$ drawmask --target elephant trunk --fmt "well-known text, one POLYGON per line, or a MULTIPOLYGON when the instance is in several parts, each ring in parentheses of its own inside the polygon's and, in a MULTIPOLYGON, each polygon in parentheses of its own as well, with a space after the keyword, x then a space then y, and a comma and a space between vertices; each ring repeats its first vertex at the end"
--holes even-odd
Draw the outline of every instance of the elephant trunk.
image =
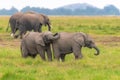
POLYGON ((60 34, 59 33, 55 33, 52 37, 52 40, 58 40, 56 39, 60 38, 60 34))
POLYGON ((97 52, 93 55, 99 55, 100 52, 98 48, 97 47, 93 47, 97 52))

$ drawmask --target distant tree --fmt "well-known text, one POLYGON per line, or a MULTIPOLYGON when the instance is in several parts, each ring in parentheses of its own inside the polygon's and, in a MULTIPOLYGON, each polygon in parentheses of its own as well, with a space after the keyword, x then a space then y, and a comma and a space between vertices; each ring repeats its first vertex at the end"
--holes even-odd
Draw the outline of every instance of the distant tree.
POLYGON ((53 15, 72 15, 72 11, 70 9, 58 8, 53 10, 51 11, 53 11, 53 15))
POLYGON ((105 6, 103 10, 103 14, 108 15, 120 15, 120 13, 119 9, 116 8, 116 7, 112 5, 107 5, 109 6, 105 6))
MULTIPOLYGON (((75 8, 72 8, 68 6, 67 8, 63 7, 52 9, 45 8, 33 7, 27 6, 22 9, 21 12, 32 11, 39 12, 37 13, 42 13, 48 15, 120 15, 120 13, 119 9, 112 5, 110 5, 106 6, 102 9, 97 8, 90 5, 84 5, 86 4, 82 5, 81 4, 81 8, 79 4, 78 6, 74 5, 74 6, 72 4, 72 7, 74 7, 75 8)), ((0 15, 11 15, 19 11, 15 8, 13 6, 10 10, 4 9, 0 10, 0 15)))
POLYGON ((4 9, 0 10, 0 15, 11 15, 19 11, 15 8, 13 6, 10 10, 4 9))
POLYGON ((31 11, 31 10, 30 6, 28 6, 24 7, 21 11, 22 12, 31 11))

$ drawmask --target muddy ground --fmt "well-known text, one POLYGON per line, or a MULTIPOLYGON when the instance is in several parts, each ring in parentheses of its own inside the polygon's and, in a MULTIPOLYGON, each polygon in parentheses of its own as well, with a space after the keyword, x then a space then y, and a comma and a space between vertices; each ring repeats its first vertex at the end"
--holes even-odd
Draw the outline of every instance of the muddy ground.
MULTIPOLYGON (((106 35, 101 36, 100 34, 100 36, 96 36, 96 34, 94 37, 94 35, 90 36, 92 37, 96 44, 106 46, 110 46, 108 47, 113 46, 114 46, 118 47, 116 46, 120 47, 120 36, 116 36, 106 35)), ((0 46, 3 47, 19 47, 20 45, 21 39, 16 39, 12 38, 9 34, 0 34, 0 46)))

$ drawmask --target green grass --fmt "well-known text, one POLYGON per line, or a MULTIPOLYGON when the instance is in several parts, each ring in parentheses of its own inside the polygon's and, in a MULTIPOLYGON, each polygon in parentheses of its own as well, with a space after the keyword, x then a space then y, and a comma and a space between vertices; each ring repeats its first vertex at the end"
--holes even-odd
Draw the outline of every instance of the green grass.
MULTIPOLYGON (((0 17, 0 80, 120 80, 120 53, 119 55, 120 49, 120 22, 120 17, 111 17, 101 16, 91 17, 83 16, 85 17, 74 16, 70 17, 62 16, 50 16, 50 18, 53 28, 52 27, 52 32, 61 32, 65 31, 70 32, 77 32, 81 31, 90 34, 93 38, 100 49, 100 55, 98 56, 94 56, 94 54, 95 50, 93 49, 83 48, 82 51, 84 57, 80 60, 75 60, 73 54, 70 54, 66 56, 66 61, 64 62, 56 62, 58 61, 54 60, 51 62, 46 61, 42 61, 39 55, 34 59, 30 58, 24 59, 21 57, 20 46, 20 40, 18 39, 14 39, 10 37, 10 28, 8 33, 5 30, 8 24, 8 22, 9 16, 5 17, 4 15, 4 17, 0 17)), ((43 31, 47 31, 47 27, 42 27, 43 31)))

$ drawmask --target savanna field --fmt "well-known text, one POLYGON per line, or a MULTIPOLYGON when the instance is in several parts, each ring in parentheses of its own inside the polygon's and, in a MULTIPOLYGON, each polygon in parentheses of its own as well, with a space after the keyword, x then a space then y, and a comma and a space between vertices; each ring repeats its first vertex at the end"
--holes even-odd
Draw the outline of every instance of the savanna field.
MULTIPOLYGON (((6 32, 6 29, 8 25, 8 21, 10 16, 0 16, 0 80, 120 80, 120 17, 116 16, 89 16, 91 17, 85 16, 49 16, 52 26, 52 31, 53 33, 58 32, 79 32, 81 31, 86 33, 90 35, 94 40, 96 44, 100 50, 100 55, 96 56, 94 54, 95 50, 94 49, 84 48, 82 49, 83 57, 83 58, 79 60, 75 60, 73 54, 70 54, 66 56, 66 61, 64 62, 57 62, 54 58, 52 62, 44 61, 42 61, 39 55, 34 59, 30 58, 25 59, 21 57, 20 46, 20 39, 13 39, 10 35, 10 27, 8 32, 6 32)), ((43 32, 47 31, 48 27, 42 27, 43 32)))

